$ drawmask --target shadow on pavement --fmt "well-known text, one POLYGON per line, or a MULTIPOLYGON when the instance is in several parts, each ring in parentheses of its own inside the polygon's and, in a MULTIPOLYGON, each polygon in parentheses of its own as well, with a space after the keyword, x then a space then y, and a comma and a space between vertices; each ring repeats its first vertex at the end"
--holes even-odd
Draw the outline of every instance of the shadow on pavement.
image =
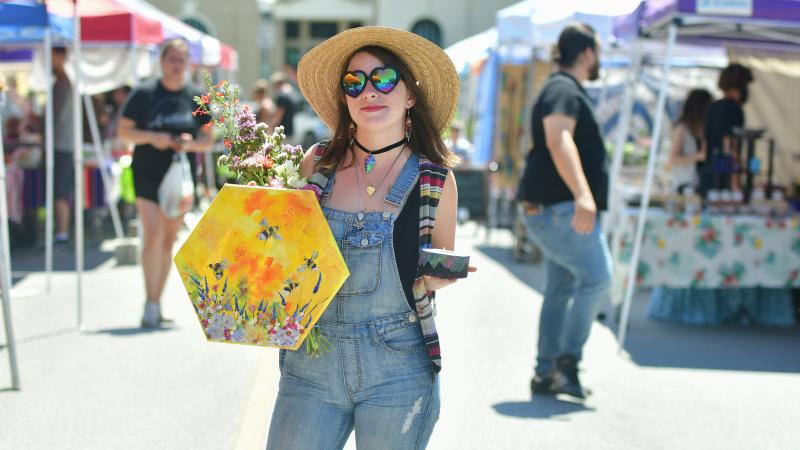
MULTIPOLYGON (((800 359, 797 355, 797 350, 800 346, 800 326, 782 328, 730 326, 722 327, 703 327, 662 323, 650 320, 646 316, 646 310, 649 299, 649 291, 639 291, 632 302, 630 320, 625 348, 634 363, 640 366, 742 371, 800 373, 800 359)), ((474 247, 488 257, 502 265, 514 276, 538 292, 542 292, 546 276, 542 264, 519 263, 514 261, 508 247, 482 245, 474 247)), ((618 324, 615 320, 607 320, 600 322, 616 336, 618 324)))
POLYGON ((515 277, 533 289, 541 293, 543 291, 545 279, 544 266, 540 263, 522 262, 518 262, 513 259, 511 248, 506 246, 477 245, 474 248, 503 266, 515 277))
MULTIPOLYGON (((69 328, 65 328, 27 337, 15 339, 15 343, 18 345, 50 338, 64 335, 77 332, 77 330, 74 326, 69 328)), ((0 350, 1 350, 7 347, 7 343, 2 343, 0 346, 0 350)))
MULTIPOLYGON (((45 269, 45 250, 43 246, 42 247, 18 249, 11 254, 12 284, 15 284, 23 279, 28 274, 34 272, 43 272, 45 269)), ((84 256, 84 270, 92 270, 114 257, 113 252, 105 252, 100 249, 98 244, 87 242, 85 247, 84 256)), ((75 249, 71 247, 61 252, 54 252, 53 257, 53 272, 69 272, 75 270, 75 249)))
POLYGON ((512 417, 535 419, 550 419, 575 413, 588 412, 594 412, 595 408, 587 407, 584 403, 562 400, 558 397, 550 396, 539 396, 530 401, 504 402, 493 405, 493 409, 499 414, 512 417))
POLYGON ((796 350, 800 347, 800 326, 786 328, 772 327, 752 327, 736 326, 708 327, 660 323, 646 318, 645 310, 647 301, 633 302, 631 318, 625 349, 630 355, 633 362, 641 366, 743 371, 800 373, 800 359, 796 350))
POLYGON ((157 328, 146 328, 138 327, 120 328, 102 329, 90 331, 87 331, 86 334, 95 335, 100 335, 104 334, 119 337, 123 337, 156 333, 162 333, 176 330, 179 328, 175 326, 164 326, 157 328))

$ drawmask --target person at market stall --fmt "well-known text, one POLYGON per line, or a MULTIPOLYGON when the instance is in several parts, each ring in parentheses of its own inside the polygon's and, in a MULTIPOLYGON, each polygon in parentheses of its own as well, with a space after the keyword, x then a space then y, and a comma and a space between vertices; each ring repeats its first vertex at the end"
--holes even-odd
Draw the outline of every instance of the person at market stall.
POLYGON ((689 92, 682 108, 681 114, 676 123, 672 133, 669 158, 666 167, 671 173, 672 186, 675 192, 682 193, 686 187, 691 187, 695 192, 698 188, 698 174, 697 165, 706 160, 706 147, 704 133, 704 125, 705 117, 712 100, 712 94, 704 89, 694 89, 689 92))
POLYGON ((539 324, 538 349, 535 373, 530 385, 533 395, 563 393, 584 399, 589 393, 581 384, 578 374, 583 349, 600 302, 608 296, 611 278, 611 262, 607 243, 599 225, 598 215, 607 205, 608 176, 605 162, 606 153, 601 131, 594 114, 592 103, 581 83, 599 78, 599 40, 593 28, 585 24, 574 24, 566 27, 561 33, 553 55, 560 68, 543 85, 532 111, 533 148, 527 158, 527 165, 519 185, 518 198, 529 237, 541 250, 545 259, 547 277, 539 324))
POLYGON ((185 76, 188 67, 189 53, 188 43, 176 38, 163 44, 160 55, 161 78, 141 85, 134 90, 128 98, 118 125, 117 135, 121 139, 135 145, 132 166, 136 199, 136 206, 142 229, 142 260, 146 297, 141 325, 145 328, 155 328, 165 321, 161 313, 161 297, 172 262, 172 247, 183 220, 183 216, 168 217, 160 207, 158 193, 159 187, 177 152, 202 152, 210 150, 213 144, 210 129, 204 126, 210 119, 209 115, 192 115, 196 107, 193 97, 203 94, 200 90, 187 84, 185 76))
POLYGON ((286 75, 282 72, 275 72, 270 79, 270 86, 273 91, 274 99, 274 111, 270 117, 268 124, 272 127, 283 126, 286 138, 286 142, 294 143, 294 119, 297 109, 297 104, 293 87, 286 75))
POLYGON ((723 98, 713 103, 709 109, 705 121, 705 138, 708 151, 707 163, 701 164, 701 191, 703 195, 710 189, 730 189, 737 186, 732 186, 732 173, 740 162, 734 161, 732 152, 731 137, 735 128, 745 126, 745 115, 742 107, 747 101, 749 97, 749 85, 754 80, 751 69, 737 63, 732 63, 721 72, 718 82, 718 86, 723 93, 723 98))
POLYGON ((54 83, 52 88, 53 102, 53 138, 54 158, 53 162, 54 188, 55 229, 54 250, 59 253, 66 251, 69 241, 70 215, 70 205, 74 198, 75 175, 73 159, 74 155, 74 131, 73 88, 70 80, 65 71, 67 52, 65 47, 53 47, 52 52, 52 66, 54 78, 54 83))
POLYGON ((434 291, 450 284, 455 280, 421 276, 418 267, 420 248, 454 248, 458 189, 451 168, 458 160, 440 138, 455 112, 459 91, 456 70, 446 54, 436 45, 413 33, 385 27, 360 27, 341 32, 309 51, 299 63, 298 83, 309 104, 334 133, 331 141, 317 144, 308 151, 301 166, 302 175, 321 191, 322 208, 335 239, 345 245, 345 261, 351 274, 315 327, 331 342, 331 349, 314 358, 304 349, 280 352, 281 380, 269 432, 267 449, 342 449, 353 431, 360 449, 418 449, 426 446, 439 415, 439 373, 441 360, 431 304, 434 291))
POLYGON ((462 136, 462 130, 463 126, 460 122, 454 121, 449 127, 449 134, 445 142, 447 147, 460 158, 460 165, 469 165, 473 155, 474 147, 472 143, 462 136))
POLYGON ((270 90, 270 86, 268 80, 260 79, 256 81, 253 91, 253 95, 252 110, 256 117, 256 121, 259 122, 269 123, 270 119, 275 112, 276 107, 269 94, 270 90))

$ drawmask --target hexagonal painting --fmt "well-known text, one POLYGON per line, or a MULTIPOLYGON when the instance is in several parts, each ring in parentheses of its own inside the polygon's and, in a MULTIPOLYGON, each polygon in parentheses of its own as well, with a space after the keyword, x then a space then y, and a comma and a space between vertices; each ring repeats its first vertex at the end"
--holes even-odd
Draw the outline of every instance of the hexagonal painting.
POLYGON ((204 333, 209 341, 297 349, 349 275, 348 270, 313 191, 264 188, 228 184, 222 188, 177 254, 174 260, 204 333))

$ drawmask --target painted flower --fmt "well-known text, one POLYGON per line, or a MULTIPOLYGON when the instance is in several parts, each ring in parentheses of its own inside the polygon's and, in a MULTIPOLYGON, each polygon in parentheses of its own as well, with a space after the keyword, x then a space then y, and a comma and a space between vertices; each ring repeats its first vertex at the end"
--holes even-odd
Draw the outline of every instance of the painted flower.
POLYGON ((232 316, 222 313, 218 313, 211 317, 207 331, 212 340, 228 340, 230 335, 230 330, 234 328, 234 320, 232 316))
POLYGON ((244 329, 244 342, 259 345, 263 345, 269 343, 270 339, 268 334, 267 329, 260 327, 251 325, 244 329))
POLYGON ((242 328, 237 328, 231 335, 231 340, 235 342, 244 342, 245 336, 245 330, 242 328))

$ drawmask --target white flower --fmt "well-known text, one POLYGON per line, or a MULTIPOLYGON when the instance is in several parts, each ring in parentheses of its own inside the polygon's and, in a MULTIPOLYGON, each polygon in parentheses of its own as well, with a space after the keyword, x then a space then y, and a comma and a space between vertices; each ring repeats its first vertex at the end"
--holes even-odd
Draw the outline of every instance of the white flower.
POLYGON ((304 178, 299 178, 298 176, 294 175, 292 176, 288 177, 287 181, 288 185, 292 188, 300 188, 306 185, 308 181, 304 178))

